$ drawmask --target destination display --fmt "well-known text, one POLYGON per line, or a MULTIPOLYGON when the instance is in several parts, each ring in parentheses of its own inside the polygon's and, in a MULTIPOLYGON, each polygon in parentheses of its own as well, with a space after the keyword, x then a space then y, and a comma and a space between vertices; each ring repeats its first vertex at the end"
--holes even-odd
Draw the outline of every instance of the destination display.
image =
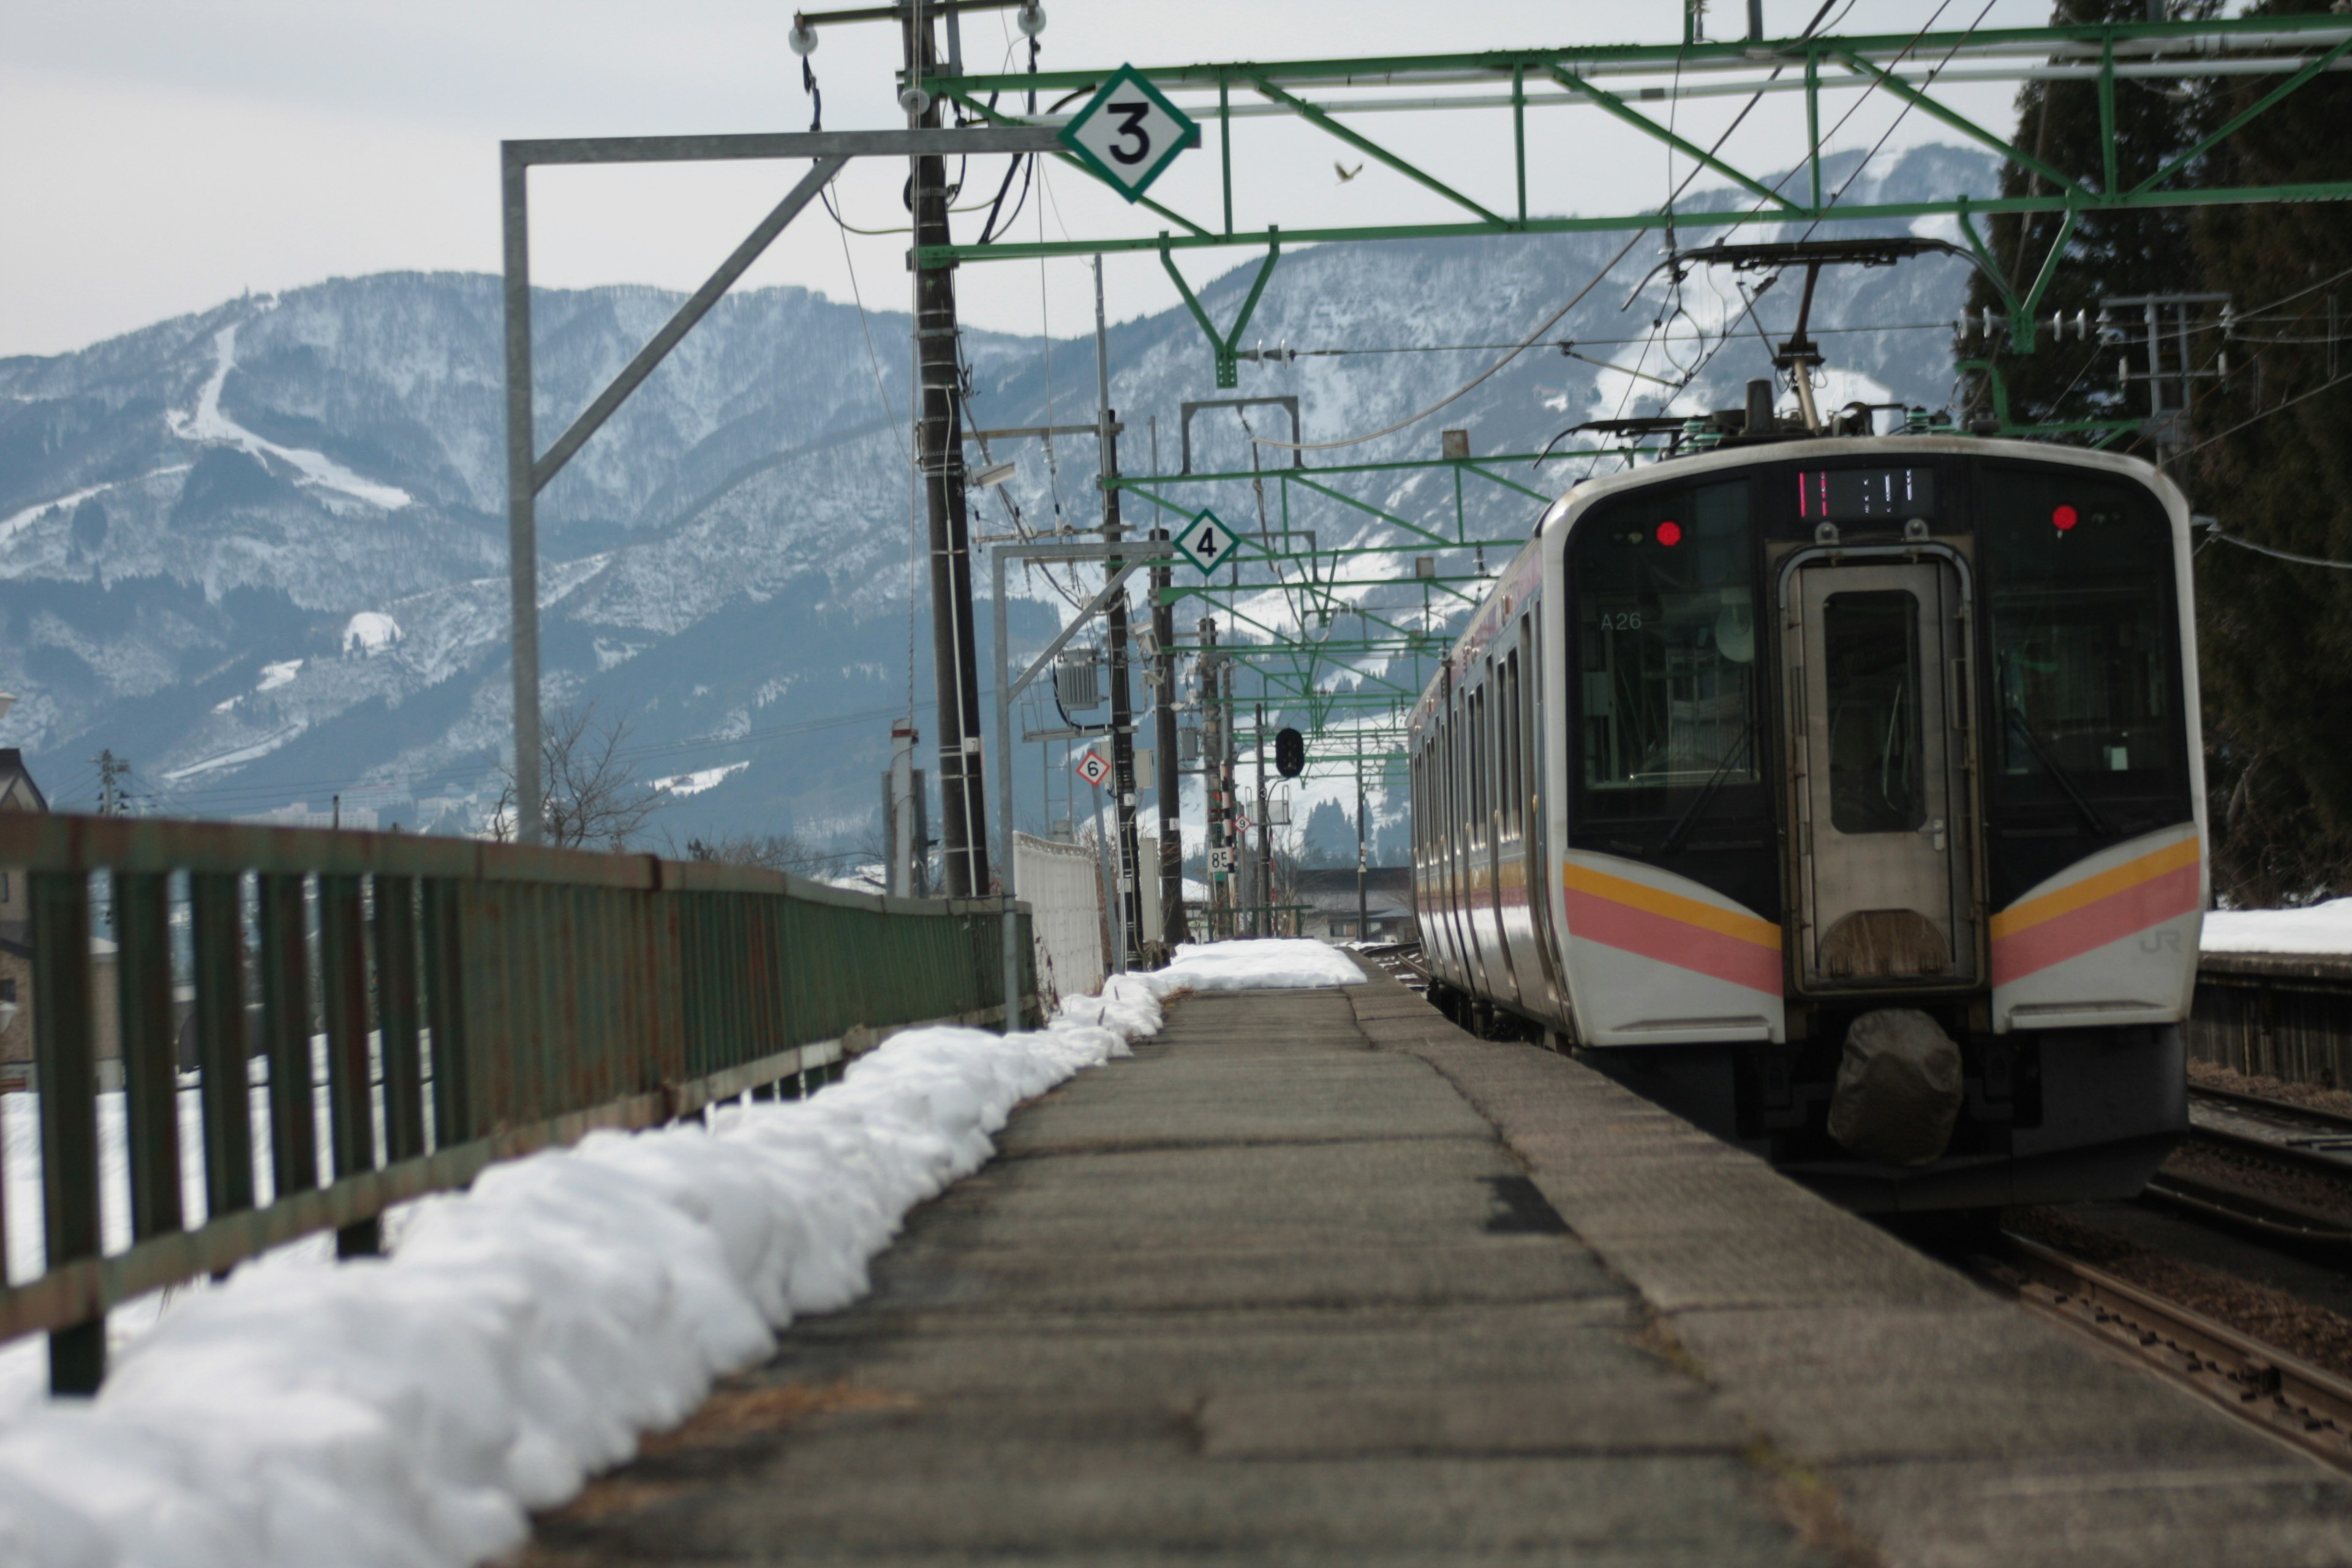
POLYGON ((1799 516, 1807 521, 1853 522, 1880 521, 1897 521, 1936 516, 1935 472, 1929 468, 1845 468, 1799 473, 1799 516))

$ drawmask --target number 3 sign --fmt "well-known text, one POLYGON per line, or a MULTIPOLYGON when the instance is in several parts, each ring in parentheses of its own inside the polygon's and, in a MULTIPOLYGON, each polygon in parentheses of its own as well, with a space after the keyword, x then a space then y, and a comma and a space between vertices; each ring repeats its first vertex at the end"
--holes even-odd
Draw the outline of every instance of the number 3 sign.
POLYGON ((1088 168, 1132 204, 1181 151, 1200 144, 1200 128, 1129 65, 1123 65, 1057 136, 1088 168))

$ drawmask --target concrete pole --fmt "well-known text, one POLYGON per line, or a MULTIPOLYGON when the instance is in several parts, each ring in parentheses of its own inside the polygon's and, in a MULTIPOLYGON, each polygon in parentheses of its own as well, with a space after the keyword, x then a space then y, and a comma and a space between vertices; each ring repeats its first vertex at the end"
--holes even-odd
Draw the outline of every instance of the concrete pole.
POLYGON ((1356 931, 1359 942, 1369 940, 1367 868, 1368 848, 1366 798, 1360 752, 1356 760, 1357 799, 1358 864, 1357 868, 1358 897, 1358 920, 1356 931))
POLYGON ((1200 765, 1203 786, 1208 870, 1207 934, 1212 941, 1226 934, 1223 917, 1228 875, 1214 868, 1220 851, 1225 847, 1223 750, 1220 731, 1217 699, 1216 627, 1213 617, 1203 617, 1199 624, 1200 652, 1198 658, 1202 711, 1200 765))
MULTIPOLYGON (((1220 659, 1219 674, 1220 735, 1222 742, 1220 779, 1223 805, 1229 828, 1234 810, 1237 782, 1237 729, 1233 691, 1233 672, 1231 661, 1220 659)), ((1227 936, 1236 937, 1242 934, 1232 907, 1234 900, 1231 895, 1238 889, 1246 847, 1236 843, 1233 847, 1235 875, 1227 881, 1228 900, 1227 936)))
MULTIPOLYGON (((1126 955, 1139 949, 1142 934, 1132 706, 1128 676, 1129 618, 1126 595, 1122 593, 1107 609, 1114 805, 1118 869, 1115 921, 1118 930, 1119 973, 1126 971, 1126 955)), ((1110 405, 1101 258, 1096 256, 1094 268, 1096 301, 1099 443, 1104 539, 1116 543, 1123 534, 1119 492, 1110 482, 1119 472, 1116 416, 1110 405)), ((1106 560, 1106 573, 1116 574, 1122 562, 1116 555, 1106 560)))
MULTIPOLYGON (((1181 821, 1181 763, 1174 695, 1176 664, 1174 608, 1162 599, 1171 582, 1170 566, 1160 564, 1150 569, 1151 624, 1157 646, 1155 659, 1155 784, 1160 825, 1160 862, 1157 872, 1163 942, 1171 947, 1187 937, 1182 900, 1182 848, 1181 821)), ((1151 472, 1159 473, 1155 419, 1151 427, 1151 472)), ((1154 542, 1167 542, 1169 531, 1160 523, 1155 504, 1154 542)))
MULTIPOLYGON (((952 270, 942 266, 914 270, 914 321, 920 413, 916 427, 916 446, 926 493, 929 544, 943 862, 950 897, 985 896, 990 887, 984 793, 980 746, 982 721, 973 626, 971 562, 961 441, 957 317, 952 270)), ((944 159, 934 154, 911 159, 916 247, 950 244, 944 159)), ((910 6, 903 34, 908 81, 928 71, 935 58, 929 21, 910 6)), ((909 116, 909 128, 940 126, 940 108, 935 100, 909 116)))
POLYGON ((1276 934, 1272 907, 1274 900, 1270 827, 1265 768, 1265 716, 1263 702, 1255 705, 1255 799, 1258 870, 1258 896, 1255 901, 1261 906, 1255 924, 1259 935, 1270 937, 1276 934))
POLYGON ((509 151, 502 163, 507 461, 509 499, 510 649, 517 842, 534 846, 541 841, 541 748, 534 468, 535 462, 527 192, 528 166, 509 151))

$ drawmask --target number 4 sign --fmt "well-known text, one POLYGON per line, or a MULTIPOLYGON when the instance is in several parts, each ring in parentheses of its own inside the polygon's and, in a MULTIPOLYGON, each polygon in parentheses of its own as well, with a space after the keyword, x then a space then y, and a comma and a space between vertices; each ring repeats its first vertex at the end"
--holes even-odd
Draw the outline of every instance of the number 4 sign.
POLYGON ((1206 576, 1231 557, 1238 543, 1236 538, 1212 511, 1204 510, 1192 520, 1178 535, 1175 542, 1178 551, 1206 576))
POLYGON ((1123 65, 1057 136, 1087 166, 1130 202, 1135 202, 1181 151, 1200 144, 1200 128, 1129 65, 1123 65))

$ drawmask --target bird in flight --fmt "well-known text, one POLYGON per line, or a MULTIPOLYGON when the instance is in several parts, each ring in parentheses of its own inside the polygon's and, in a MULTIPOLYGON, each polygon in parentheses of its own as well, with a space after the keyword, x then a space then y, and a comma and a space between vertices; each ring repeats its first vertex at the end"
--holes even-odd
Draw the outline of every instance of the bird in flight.
POLYGON ((1363 164, 1360 163, 1355 168, 1351 169, 1335 161, 1334 167, 1338 174, 1339 183, 1345 184, 1356 177, 1362 170, 1363 164))

